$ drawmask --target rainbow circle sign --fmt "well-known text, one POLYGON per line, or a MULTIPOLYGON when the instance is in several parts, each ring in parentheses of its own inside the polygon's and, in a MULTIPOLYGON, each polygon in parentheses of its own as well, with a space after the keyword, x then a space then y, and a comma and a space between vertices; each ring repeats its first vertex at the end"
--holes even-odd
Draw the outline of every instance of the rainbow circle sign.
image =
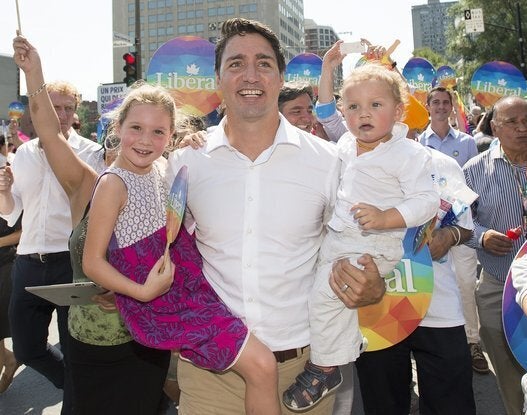
POLYGON ((216 83, 214 67, 215 52, 213 44, 202 38, 194 36, 185 36, 172 39, 163 44, 153 55, 148 67, 146 79, 148 83, 162 86, 168 89, 174 98, 178 109, 189 115, 205 116, 215 110, 221 102, 221 94, 216 89, 216 83))
POLYGON ((315 95, 318 95, 318 86, 320 79, 322 67, 322 60, 318 55, 311 53, 303 53, 293 57, 286 67, 285 78, 285 82, 304 82, 308 83, 313 87, 315 95))
POLYGON ((434 84, 433 82, 433 87, 440 86, 448 89, 452 89, 457 85, 456 76, 454 69, 449 66, 444 65, 438 68, 436 72, 436 78, 434 84))
POLYGON ((436 72, 432 64, 427 60, 423 58, 411 58, 406 64, 403 69, 402 75, 407 81, 413 92, 413 95, 418 99, 421 104, 426 105, 426 99, 428 91, 432 88, 432 84, 436 76, 436 72))
MULTIPOLYGON (((520 365, 527 371, 527 318, 523 312, 522 308, 516 303, 515 297, 517 292, 512 283, 512 277, 510 269, 509 270, 503 290, 502 307, 502 321, 507 342, 512 353, 520 365)), ((515 256, 514 261, 523 257, 527 252, 527 242, 525 242, 515 256)))
POLYGON ((394 345, 403 340, 415 330, 425 315, 431 302, 433 287, 433 269, 431 257, 427 245, 416 251, 414 241, 418 240, 417 233, 419 228, 410 228, 407 232, 403 241, 404 255, 393 272, 385 277, 386 292, 383 298, 379 303, 359 308, 358 311, 359 323, 361 331, 368 341, 366 352, 380 350, 394 345))
POLYGON ((8 109, 8 116, 10 119, 14 119, 16 120, 21 119, 25 112, 25 107, 23 103, 16 101, 14 101, 9 104, 8 109))
POLYGON ((477 102, 484 107, 490 107, 501 98, 505 96, 518 96, 523 97, 527 95, 527 82, 520 70, 513 65, 509 63, 501 61, 493 61, 480 66, 474 73, 471 80, 471 91, 477 102))

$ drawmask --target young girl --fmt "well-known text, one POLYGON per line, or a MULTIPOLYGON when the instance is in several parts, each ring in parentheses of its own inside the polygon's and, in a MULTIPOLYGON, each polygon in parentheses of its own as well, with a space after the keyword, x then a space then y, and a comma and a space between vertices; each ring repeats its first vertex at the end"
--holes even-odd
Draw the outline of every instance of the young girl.
POLYGON ((156 161, 160 158, 174 132, 176 110, 172 97, 161 88, 144 84, 132 90, 113 115, 113 134, 120 138, 121 144, 120 152, 112 166, 99 178, 92 200, 82 268, 93 281, 116 293, 116 304, 127 326, 136 340, 152 348, 170 350, 179 349, 181 357, 209 370, 222 371, 232 368, 246 380, 246 413, 251 414, 279 414, 276 361, 268 349, 248 332, 241 320, 233 316, 208 284, 201 271, 201 259, 193 239, 183 227, 170 250, 172 263, 162 271, 163 255, 166 242, 166 212, 167 188, 164 182, 164 171, 156 161))
MULTIPOLYGON (((354 70, 344 82, 342 90, 342 109, 349 131, 338 142, 340 157, 342 161, 341 176, 334 213, 327 226, 327 233, 320 250, 317 276, 310 301, 311 361, 307 362, 304 372, 297 377, 297 381, 283 395, 284 404, 293 411, 303 410, 315 404, 326 394, 340 385, 342 379, 338 366, 356 360, 361 350, 362 337, 358 324, 357 311, 349 309, 336 297, 329 285, 328 279, 333 261, 347 257, 353 265, 363 253, 371 254, 382 276, 392 271, 403 255, 402 241, 407 227, 419 226, 435 216, 439 205, 439 198, 433 186, 429 155, 422 145, 406 138, 409 127, 399 122, 403 118, 407 92, 406 86, 398 74, 379 65, 368 64, 354 70)), ((345 285, 340 288, 344 293, 349 287, 345 285)))

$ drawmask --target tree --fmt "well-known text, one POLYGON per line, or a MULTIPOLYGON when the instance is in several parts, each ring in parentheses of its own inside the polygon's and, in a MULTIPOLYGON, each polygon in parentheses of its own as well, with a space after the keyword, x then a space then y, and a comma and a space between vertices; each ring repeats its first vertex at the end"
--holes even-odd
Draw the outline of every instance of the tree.
POLYGON ((436 69, 442 66, 447 65, 451 66, 446 57, 435 52, 431 49, 427 47, 423 48, 418 48, 413 51, 413 56, 423 58, 429 61, 436 69))
MULTIPOLYGON (((510 63, 521 69, 518 34, 517 30, 518 20, 516 11, 517 3, 519 3, 522 17, 527 18, 527 1, 499 0, 461 0, 449 9, 449 14, 455 18, 456 23, 455 28, 447 30, 447 50, 449 55, 462 57, 455 68, 462 81, 461 89, 468 91, 470 87, 470 81, 475 70, 485 63, 498 60, 510 63), (464 10, 482 8, 485 30, 481 33, 465 33, 464 10)), ((527 26, 524 22, 522 26, 527 26)))
POLYGON ((91 118, 89 112, 89 107, 82 102, 78 107, 76 111, 80 121, 81 125, 81 129, 80 134, 84 137, 89 138, 91 133, 97 131, 97 122, 89 119, 91 118))

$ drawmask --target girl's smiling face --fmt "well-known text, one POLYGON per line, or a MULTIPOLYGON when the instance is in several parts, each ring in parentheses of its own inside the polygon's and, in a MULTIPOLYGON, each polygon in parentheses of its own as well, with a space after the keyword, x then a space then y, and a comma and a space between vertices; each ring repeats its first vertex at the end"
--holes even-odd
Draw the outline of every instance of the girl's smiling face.
POLYGON ((135 103, 131 105, 126 117, 121 124, 117 126, 116 131, 121 140, 120 147, 120 152, 115 163, 137 174, 149 173, 152 163, 161 156, 173 132, 172 123, 170 115, 162 106, 153 104, 135 103))

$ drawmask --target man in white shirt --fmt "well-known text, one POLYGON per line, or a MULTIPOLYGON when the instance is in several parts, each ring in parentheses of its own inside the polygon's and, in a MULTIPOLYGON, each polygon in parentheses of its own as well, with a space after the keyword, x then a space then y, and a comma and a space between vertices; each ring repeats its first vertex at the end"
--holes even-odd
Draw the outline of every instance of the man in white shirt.
MULTIPOLYGON (((427 94, 427 109, 430 115, 430 123, 426 130, 419 136, 419 140, 423 145, 433 148, 454 159, 461 168, 467 161, 478 154, 477 146, 473 137, 452 127, 449 122, 449 116, 453 110, 453 97, 450 91, 438 85, 427 94)), ((475 289, 477 278, 477 260, 475 250, 465 245, 459 245, 451 249, 456 271, 457 280, 462 294, 464 315, 466 320, 465 330, 471 353, 473 371, 484 374, 490 372, 487 361, 481 349, 479 331, 479 320, 477 312, 475 296, 475 289)))
MULTIPOLYGON (((62 414, 71 414, 71 404, 67 371, 65 367, 67 352, 67 323, 68 307, 59 307, 32 294, 25 291, 25 287, 32 286, 67 283, 72 281, 72 272, 68 247, 68 242, 72 227, 68 197, 54 175, 37 138, 26 143, 19 147, 12 165, 13 185, 0 187, 0 214, 10 225, 14 224, 23 210, 22 233, 13 270, 13 287, 9 312, 14 352, 18 361, 31 367, 46 377, 58 388, 64 388, 62 414), (56 308, 61 351, 47 343, 49 325, 52 313, 56 308)), ((101 149, 99 145, 78 135, 71 127, 80 96, 74 86, 64 82, 56 82, 43 87, 47 88, 61 124, 62 133, 78 156, 89 164, 96 159, 95 153, 101 149)))
MULTIPOLYGON (((250 330, 275 353, 278 364, 280 396, 302 370, 309 356, 308 298, 314 279, 316 259, 322 238, 324 225, 328 218, 334 201, 339 171, 339 163, 333 146, 292 126, 278 111, 278 96, 283 83, 285 63, 278 38, 270 29, 257 22, 236 18, 225 22, 222 28, 222 37, 216 45, 216 77, 226 105, 226 115, 218 127, 208 136, 204 147, 198 150, 184 149, 170 155, 169 181, 183 164, 189 168, 188 214, 195 222, 196 241, 202 256, 204 275, 233 313, 243 318, 250 330)), ((216 374, 179 361, 178 374, 181 391, 180 414, 215 414, 228 415, 244 413, 244 381, 233 372, 216 374)), ((361 271, 344 261, 337 263, 330 278, 335 293, 350 307, 376 302, 381 298, 385 287, 370 256, 362 259, 365 270, 361 271), (340 291, 344 283, 351 288, 340 291)), ((313 414, 330 414, 333 400, 329 398, 306 413, 313 414)), ((283 406, 283 414, 293 414, 283 406)))
MULTIPOLYGON (((475 415, 476 411, 472 385, 472 377, 470 353, 466 339, 461 295, 457 284, 451 249, 469 239, 472 233, 473 224, 470 208, 459 216, 457 224, 440 228, 438 223, 429 244, 430 251, 433 261, 434 286, 430 305, 419 325, 411 334, 400 342, 387 348, 362 354, 356 362, 365 414, 410 414, 410 393, 412 377, 411 362, 412 355, 416 362, 419 392, 419 412, 425 414, 454 414, 475 415)), ((435 150, 429 150, 431 155, 435 182, 438 188, 440 183, 464 183, 463 171, 451 158, 435 150)))

